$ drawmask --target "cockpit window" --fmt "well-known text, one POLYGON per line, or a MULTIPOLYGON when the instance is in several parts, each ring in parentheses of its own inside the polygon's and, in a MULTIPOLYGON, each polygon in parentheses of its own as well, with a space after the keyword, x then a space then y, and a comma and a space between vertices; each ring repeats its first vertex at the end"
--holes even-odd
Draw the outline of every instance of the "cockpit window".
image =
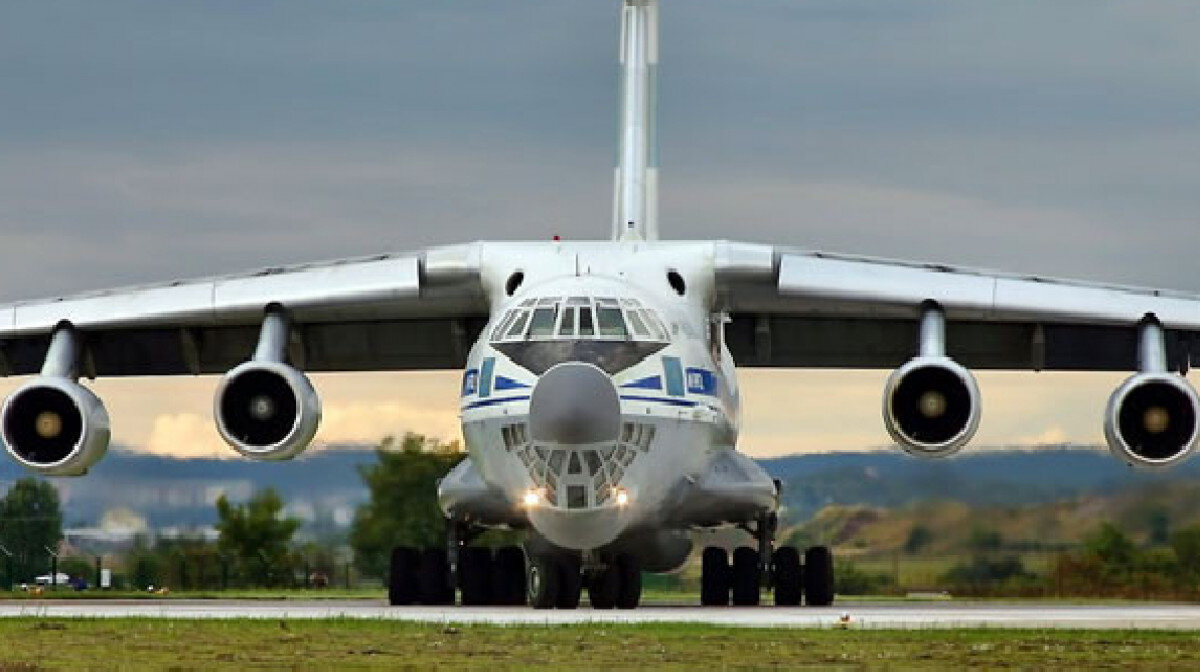
POLYGON ((560 326, 558 332, 558 336, 573 336, 575 329, 575 316, 577 313, 577 308, 566 308, 563 311, 560 321, 560 326))
POLYGON ((557 309, 556 307, 539 307, 533 312, 533 316, 528 334, 530 339, 541 338, 547 337, 553 334, 557 309))
POLYGON ((589 307, 580 307, 580 319, 579 336, 594 336, 594 329, 592 309, 589 307))
POLYGON ((628 334, 622 314, 622 311, 618 308, 601 307, 597 306, 597 315, 598 335, 602 337, 607 337, 626 338, 628 334))
POLYGON ((529 312, 521 310, 515 321, 507 332, 505 336, 506 339, 511 339, 520 336, 524 334, 527 320, 529 312))
POLYGON ((637 311, 631 310, 628 313, 629 323, 633 331, 637 335, 647 338, 651 337, 649 331, 641 317, 637 311))

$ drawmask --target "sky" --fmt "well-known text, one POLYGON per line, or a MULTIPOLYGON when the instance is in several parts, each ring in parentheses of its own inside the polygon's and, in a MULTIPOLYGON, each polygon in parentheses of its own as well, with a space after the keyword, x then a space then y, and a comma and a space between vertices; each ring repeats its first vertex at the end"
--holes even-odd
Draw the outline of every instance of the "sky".
MULTIPOLYGON (((11 0, 0 5, 0 301, 477 239, 604 238, 609 231, 616 114, 618 1, 542 0, 204 2, 11 0)), ((1200 48, 1200 5, 1181 1, 946 2, 845 0, 663 0, 660 123, 662 174, 661 232, 665 238, 731 238, 842 252, 1200 291, 1200 48)), ((876 447, 888 443, 878 413, 885 372, 745 372, 743 448, 754 455, 876 447)), ((978 443, 1100 442, 1102 408, 1120 374, 980 374, 986 409, 978 443)), ((321 441, 368 441, 407 430, 456 437, 457 373, 316 375, 327 408, 321 441)), ((111 411, 116 442, 159 453, 228 455, 211 426, 212 378, 96 382, 111 411)))

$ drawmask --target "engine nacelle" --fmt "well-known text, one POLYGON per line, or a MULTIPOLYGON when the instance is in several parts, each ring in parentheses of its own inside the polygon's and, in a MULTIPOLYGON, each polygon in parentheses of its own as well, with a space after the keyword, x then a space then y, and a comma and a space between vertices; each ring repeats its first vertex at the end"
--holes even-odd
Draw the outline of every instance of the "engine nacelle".
POLYGON ((312 441, 319 425, 321 414, 320 400, 310 381, 303 373, 284 363, 265 361, 249 361, 233 369, 223 377, 215 395, 214 414, 218 430, 224 440, 244 457, 260 460, 287 460, 299 455, 312 441))
POLYGON ((108 414, 102 402, 93 392, 74 381, 61 376, 40 376, 20 387, 7 398, 0 413, 0 431, 9 454, 25 467, 47 476, 78 476, 83 474, 105 454, 110 440, 110 423, 108 414))
POLYGON ((1164 467, 1172 465, 1188 457, 1194 448, 1200 433, 1200 399, 1192 386, 1181 376, 1170 373, 1138 373, 1126 380, 1110 397, 1105 414, 1104 429, 1109 448, 1116 456, 1130 464, 1143 467, 1164 467))
POLYGON ((974 377, 968 370, 947 357, 920 356, 908 361, 889 377, 883 397, 883 414, 887 432, 906 453, 922 457, 943 457, 956 453, 971 440, 979 426, 981 412, 980 394, 974 377))

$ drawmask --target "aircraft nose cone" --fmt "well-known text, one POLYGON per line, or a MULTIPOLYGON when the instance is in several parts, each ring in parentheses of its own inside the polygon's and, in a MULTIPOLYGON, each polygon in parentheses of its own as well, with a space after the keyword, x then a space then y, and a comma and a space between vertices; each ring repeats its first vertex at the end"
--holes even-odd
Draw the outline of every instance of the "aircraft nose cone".
POLYGON ((567 362, 552 367, 540 377, 533 390, 530 402, 530 426, 532 437, 537 440, 567 444, 585 444, 616 440, 619 435, 621 415, 618 393, 610 377, 601 369, 591 364, 576 362, 567 362))

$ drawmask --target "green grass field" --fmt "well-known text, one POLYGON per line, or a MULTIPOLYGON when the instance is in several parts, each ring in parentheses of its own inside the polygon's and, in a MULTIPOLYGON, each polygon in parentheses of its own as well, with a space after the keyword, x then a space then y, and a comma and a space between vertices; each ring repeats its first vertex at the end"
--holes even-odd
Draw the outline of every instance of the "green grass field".
POLYGON ((176 621, 166 620, 0 619, 0 670, 103 668, 138 669, 189 668, 226 669, 298 667, 322 669, 371 668, 530 670, 595 669, 766 669, 962 668, 966 667, 1128 669, 1194 668, 1200 664, 1200 634, 1173 632, 1017 631, 884 631, 749 629, 674 624, 539 626, 510 627, 437 625, 370 621, 176 621))

